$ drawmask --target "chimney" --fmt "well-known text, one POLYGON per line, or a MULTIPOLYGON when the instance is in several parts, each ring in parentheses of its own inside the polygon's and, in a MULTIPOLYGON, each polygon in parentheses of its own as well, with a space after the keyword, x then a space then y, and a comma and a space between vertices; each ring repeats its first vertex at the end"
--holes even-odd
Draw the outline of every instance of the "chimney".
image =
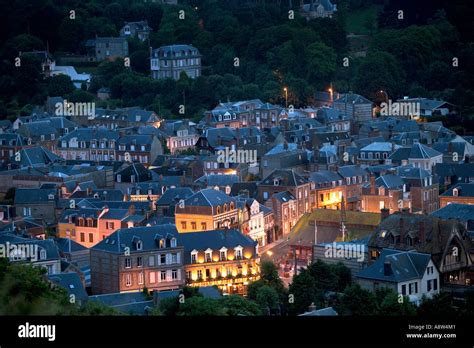
POLYGON ((404 243, 405 233, 404 218, 402 217, 400 217, 399 227, 400 239, 400 244, 402 244, 404 243))
POLYGON ((425 220, 421 220, 419 223, 419 241, 421 245, 424 245, 426 241, 425 228, 425 220))
POLYGON ((381 221, 385 220, 390 214, 390 210, 386 208, 382 208, 381 211, 381 221))
POLYGON ((391 265, 390 261, 385 261, 384 264, 384 276, 391 276, 393 274, 391 265))
POLYGON ((370 194, 373 195, 374 195, 376 190, 375 177, 372 173, 370 176, 370 194))

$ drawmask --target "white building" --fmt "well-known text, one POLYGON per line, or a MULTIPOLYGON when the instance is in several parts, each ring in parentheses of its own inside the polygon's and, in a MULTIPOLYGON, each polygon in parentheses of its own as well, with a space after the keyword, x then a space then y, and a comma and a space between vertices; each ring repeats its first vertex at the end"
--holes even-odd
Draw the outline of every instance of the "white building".
POLYGON ((387 287, 392 289, 400 295, 409 297, 410 301, 418 305, 423 296, 430 298, 435 294, 439 293, 440 289, 440 275, 437 268, 431 259, 431 255, 414 251, 405 251, 390 249, 384 249, 377 260, 370 266, 361 271, 356 275, 357 281, 363 288, 373 291, 381 287, 387 287))

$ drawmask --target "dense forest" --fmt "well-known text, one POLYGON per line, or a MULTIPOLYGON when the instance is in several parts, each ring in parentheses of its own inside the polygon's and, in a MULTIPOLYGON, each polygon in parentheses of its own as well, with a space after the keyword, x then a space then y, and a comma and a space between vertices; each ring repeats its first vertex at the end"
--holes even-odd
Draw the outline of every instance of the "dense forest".
MULTIPOLYGON (((382 88, 392 100, 403 96, 441 98, 456 105, 460 114, 467 118, 474 113, 474 80, 473 7, 466 1, 411 0, 395 1, 373 0, 333 0, 339 9, 333 18, 304 19, 298 12, 299 1, 271 0, 186 0, 175 6, 136 0, 36 0, 0 0, 3 10, 0 14, 0 61, 0 115, 2 119, 28 114, 34 104, 42 104, 47 96, 62 95, 72 101, 95 101, 95 92, 102 87, 110 87, 113 98, 106 102, 98 102, 98 106, 118 107, 139 105, 156 111, 167 117, 184 117, 178 114, 178 105, 185 104, 185 117, 199 118, 204 110, 214 107, 219 101, 260 98, 273 103, 284 103, 283 87, 288 87, 288 102, 298 107, 312 104, 315 90, 324 90, 331 86, 338 92, 354 91, 378 102, 383 101, 382 88), (147 20, 153 31, 148 42, 129 39, 130 67, 126 67, 121 60, 76 68, 94 74, 90 89, 75 90, 70 80, 64 77, 42 78, 37 62, 24 58, 20 67, 14 65, 19 52, 48 49, 54 56, 66 52, 82 54, 86 40, 99 36, 117 36, 125 21, 147 20), (154 80, 149 77, 149 49, 175 43, 195 45, 202 54, 203 76, 193 80, 184 76, 179 80, 154 80), (375 9, 362 25, 368 30, 362 35, 352 35, 361 38, 366 46, 362 55, 355 52, 354 41, 349 30, 356 14, 366 9, 375 9), (178 12, 184 10, 185 18, 180 20, 178 12), (290 11, 291 4, 295 10, 293 17, 290 11), (70 18, 70 11, 74 11, 75 19, 70 18)), ((463 120, 469 129, 469 121, 463 120)))

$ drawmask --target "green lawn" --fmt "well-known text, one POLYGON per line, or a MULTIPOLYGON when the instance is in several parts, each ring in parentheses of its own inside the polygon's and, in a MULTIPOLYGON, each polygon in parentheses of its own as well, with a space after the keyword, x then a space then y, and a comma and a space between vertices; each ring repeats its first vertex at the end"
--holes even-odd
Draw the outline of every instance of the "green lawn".
POLYGON ((381 6, 374 5, 368 8, 350 12, 348 13, 346 29, 348 33, 352 33, 362 35, 367 35, 371 34, 370 30, 367 27, 367 23, 368 19, 372 19, 374 22, 373 26, 376 30, 377 22, 377 14, 380 10, 381 6))

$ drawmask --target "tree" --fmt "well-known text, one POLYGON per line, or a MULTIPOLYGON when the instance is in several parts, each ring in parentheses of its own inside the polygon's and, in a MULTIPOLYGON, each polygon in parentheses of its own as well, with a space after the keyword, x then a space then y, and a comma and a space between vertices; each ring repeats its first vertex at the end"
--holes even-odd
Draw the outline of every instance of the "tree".
POLYGON ((303 269, 300 273, 293 277, 293 280, 289 288, 289 296, 292 296, 293 302, 290 301, 289 307, 290 313, 297 314, 304 313, 313 302, 319 307, 322 303, 322 292, 317 288, 315 280, 311 274, 307 269, 303 269))
POLYGON ((187 299, 185 299, 184 303, 179 304, 179 309, 176 315, 181 316, 220 316, 226 314, 224 310, 217 299, 202 297, 195 296, 187 299))
POLYGON ((66 75, 61 74, 49 78, 45 81, 48 83, 48 96, 64 96, 74 91, 75 89, 70 77, 66 75))
POLYGON ((337 312, 343 315, 351 315, 356 316, 373 315, 377 314, 377 305, 375 297, 370 291, 362 289, 359 284, 353 284, 345 289, 340 302, 339 308, 336 308, 337 312))
POLYGON ((391 289, 386 287, 378 288, 375 295, 378 305, 378 315, 399 316, 412 316, 416 315, 416 308, 409 300, 407 296, 400 297, 395 291, 391 289))
POLYGON ((267 285, 262 285, 257 291, 256 297, 256 301, 261 310, 265 314, 269 314, 273 313, 279 309, 279 302, 280 302, 278 293, 275 289, 267 285))
POLYGON ((439 292, 441 293, 436 294, 431 298, 423 297, 420 305, 418 308, 418 315, 427 316, 452 316, 456 312, 454 307, 453 300, 452 296, 448 293, 444 292, 439 292))
POLYGON ((228 296, 225 296, 220 299, 220 304, 222 307, 225 315, 234 316, 256 316, 261 315, 261 310, 255 302, 238 295, 232 295, 228 296))

